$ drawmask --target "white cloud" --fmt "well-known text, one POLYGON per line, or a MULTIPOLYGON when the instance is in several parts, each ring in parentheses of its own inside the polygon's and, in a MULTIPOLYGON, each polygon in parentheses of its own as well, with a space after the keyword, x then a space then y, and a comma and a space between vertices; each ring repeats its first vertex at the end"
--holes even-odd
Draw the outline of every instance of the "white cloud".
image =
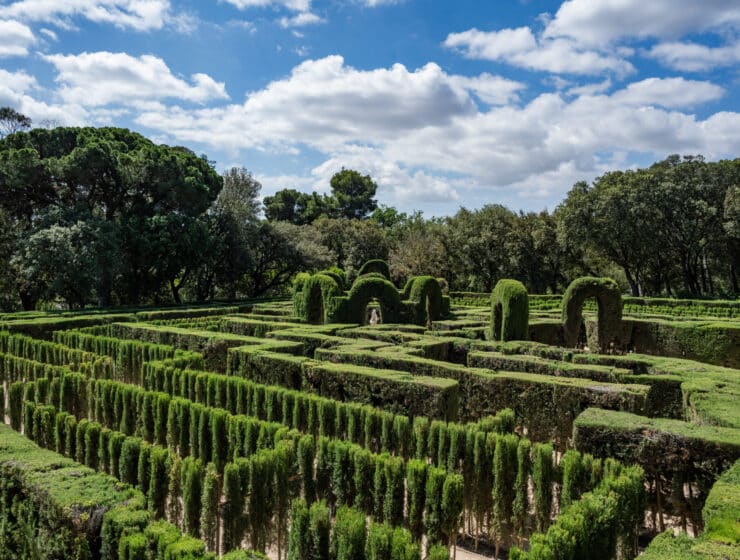
POLYGON ((605 92, 612 86, 612 80, 608 78, 601 82, 586 84, 570 88, 567 92, 570 95, 580 96, 583 95, 593 95, 605 92))
POLYGON ((326 160, 312 171, 310 185, 327 184, 328 177, 343 165, 363 169, 387 186, 382 198, 408 205, 410 200, 451 200, 475 190, 505 193, 513 205, 518 198, 558 200, 577 179, 590 179, 604 171, 609 162, 623 153, 642 153, 659 160, 669 153, 701 153, 711 158, 740 153, 740 114, 729 112, 701 119, 680 110, 720 98, 724 89, 712 83, 679 78, 649 79, 636 82, 607 95, 612 83, 594 84, 591 90, 540 94, 522 107, 510 104, 517 89, 505 80, 500 92, 490 94, 501 103, 480 109, 472 97, 501 78, 484 75, 472 78, 447 74, 433 63, 411 72, 401 65, 364 71, 347 66, 339 56, 300 63, 291 74, 248 96, 245 103, 192 111, 176 107, 158 108, 140 113, 135 122, 156 132, 166 131, 180 142, 194 142, 237 154, 244 149, 270 150, 280 154, 295 153, 307 147, 324 155, 326 160))
POLYGON ((234 6, 239 9, 274 7, 282 7, 293 11, 302 12, 306 12, 310 10, 311 4, 311 0, 224 0, 225 2, 234 6))
POLYGON ((278 24, 285 29, 325 23, 324 19, 311 11, 311 0, 222 0, 242 10, 253 8, 279 8, 286 9, 292 12, 297 12, 295 15, 282 17, 277 20, 278 24))
POLYGON ((451 76, 452 82, 464 89, 472 92, 483 102, 489 105, 502 105, 519 100, 517 92, 526 88, 526 84, 504 78, 500 76, 496 76, 486 73, 480 75, 472 77, 462 76, 451 76))
POLYGON ((655 45, 646 53, 648 57, 658 60, 663 65, 676 70, 691 72, 696 72, 724 66, 734 66, 740 62, 740 40, 732 44, 720 47, 711 47, 691 42, 666 42, 655 45))
POLYGON ((54 65, 58 73, 56 80, 61 86, 58 92, 67 103, 75 103, 89 107, 102 106, 116 103, 134 105, 141 102, 169 98, 175 98, 200 103, 215 99, 228 99, 224 83, 213 80, 210 76, 200 73, 193 74, 189 83, 173 74, 162 59, 151 55, 144 55, 137 58, 124 53, 113 53, 104 51, 74 55, 47 55, 42 58, 54 65))
POLYGON ((175 107, 167 113, 147 112, 138 117, 140 124, 160 129, 170 128, 193 140, 207 142, 215 126, 222 142, 235 148, 294 143, 293 139, 329 150, 351 142, 372 143, 381 142, 410 129, 445 125, 454 115, 476 113, 476 105, 456 78, 445 73, 434 63, 411 72, 400 64, 368 71, 361 71, 345 65, 342 56, 331 56, 318 60, 308 60, 295 67, 287 78, 270 83, 266 88, 250 95, 244 104, 188 112, 175 107))
POLYGON ((319 16, 311 12, 303 12, 291 17, 283 17, 278 20, 281 27, 286 28, 301 27, 309 25, 313 25, 323 23, 326 21, 319 16))
POLYGON ((573 40, 561 38, 556 39, 536 38, 529 27, 486 32, 475 29, 449 34, 444 43, 446 47, 459 50, 467 58, 488 60, 506 63, 533 70, 561 73, 589 75, 611 72, 621 76, 633 72, 634 68, 627 60, 607 54, 602 54, 594 50, 582 50, 573 40))
POLYGON ((40 88, 35 78, 23 71, 11 72, 0 68, 0 106, 9 106, 30 117, 35 124, 45 120, 52 120, 64 124, 80 124, 92 120, 87 112, 79 106, 68 106, 52 105, 39 101, 32 95, 40 88))
POLYGON ((368 7, 376 7, 384 5, 394 5, 402 2, 405 0, 359 0, 362 4, 368 7))
POLYGON ((111 24, 121 28, 128 28, 143 31, 162 28, 171 16, 169 0, 19 0, 0 7, 0 17, 10 17, 28 21, 40 21, 69 26, 67 20, 72 17, 83 17, 94 22, 111 24))
POLYGON ((29 27, 17 21, 11 20, 0 20, 0 53, 0 57, 19 56, 24 56, 28 54, 28 48, 36 41, 33 33, 29 27))
POLYGON ((44 28, 40 29, 40 33, 41 33, 53 41, 57 41, 58 37, 56 33, 52 30, 47 28, 44 28))
POLYGON ((625 88, 612 95, 612 101, 621 104, 643 106, 661 106, 670 108, 691 107, 703 103, 716 100, 722 97, 725 92, 723 88, 710 82, 690 80, 680 78, 650 78, 630 84, 625 88))
POLYGON ((688 33, 737 28, 740 24, 740 6, 736 0, 707 0, 700 2, 693 0, 568 0, 561 5, 554 17, 547 25, 544 32, 544 37, 566 37, 585 45, 604 46, 623 38, 676 38, 688 33))

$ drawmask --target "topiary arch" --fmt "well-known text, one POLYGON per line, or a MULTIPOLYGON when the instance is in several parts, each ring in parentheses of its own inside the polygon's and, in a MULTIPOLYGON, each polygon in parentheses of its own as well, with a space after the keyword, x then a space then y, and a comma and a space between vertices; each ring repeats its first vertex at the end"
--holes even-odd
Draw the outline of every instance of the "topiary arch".
POLYGON ((414 315, 412 322, 421 325, 425 325, 432 321, 436 321, 441 317, 442 301, 442 293, 439 283, 436 278, 429 276, 419 276, 412 278, 404 289, 404 294, 408 293, 407 299, 415 304, 413 311, 414 315))
POLYGON ((598 315, 596 331, 589 342, 593 350, 603 353, 607 351, 611 343, 618 341, 621 326, 622 312, 621 290, 616 282, 609 278, 583 277, 575 280, 570 284, 563 297, 562 304, 562 315, 565 346, 575 347, 578 343, 582 321, 582 312, 584 301, 592 297, 597 300, 598 315))
POLYGON ((365 309, 372 299, 377 299, 381 306, 383 321, 389 323, 396 323, 402 321, 402 307, 400 294, 396 288, 390 281, 375 277, 360 277, 353 285, 348 294, 348 298, 345 309, 344 318, 349 323, 363 323, 365 319, 365 309))
POLYGON ((385 279, 390 279, 390 272, 388 264, 383 260, 377 259, 366 261, 363 265, 359 270, 358 277, 371 273, 378 273, 382 275, 385 279))
POLYGON ((327 322, 327 317, 326 308, 330 298, 341 295, 342 292, 335 279, 327 275, 319 273, 311 276, 303 282, 302 292, 304 317, 309 323, 320 324, 327 322))
POLYGON ((528 322, 529 316, 529 304, 527 288, 520 282, 512 279, 503 279, 498 281, 492 293, 491 300, 492 309, 491 314, 491 324, 487 334, 489 339, 497 341, 522 340, 529 340, 528 322))

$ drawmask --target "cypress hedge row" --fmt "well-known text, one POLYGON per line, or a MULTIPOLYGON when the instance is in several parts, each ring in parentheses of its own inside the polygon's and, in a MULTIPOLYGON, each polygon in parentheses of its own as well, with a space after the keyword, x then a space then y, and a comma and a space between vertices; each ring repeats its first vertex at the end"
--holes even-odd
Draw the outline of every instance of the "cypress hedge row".
MULTIPOLYGON (((296 439, 283 443, 289 446, 291 458, 283 463, 286 477, 299 482, 291 492, 287 481, 274 487, 287 490, 282 501, 286 509, 289 498, 302 490, 305 497, 315 496, 335 506, 355 505, 376 519, 396 526, 407 522, 404 504, 408 502, 408 523, 420 528, 419 512, 424 510, 423 523, 428 542, 454 542, 461 515, 467 505, 463 489, 466 482, 464 476, 418 462, 405 465, 400 457, 373 454, 354 444, 322 437, 314 443, 305 435, 296 445, 296 439), (316 450, 316 470, 312 472, 314 450, 316 450), (421 481, 425 482, 422 494, 421 481)), ((56 419, 44 423, 40 411, 53 414, 53 408, 25 401, 26 430, 31 437, 66 451, 92 467, 112 469, 117 463, 120 479, 146 489, 150 509, 157 516, 164 515, 166 498, 173 483, 167 464, 177 464, 174 453, 135 437, 121 436, 86 418, 76 421, 69 415, 60 412, 56 419), (46 424, 54 426, 53 430, 42 428, 46 424)), ((205 503, 216 504, 213 492, 206 492, 203 472, 205 461, 218 461, 219 453, 206 451, 216 449, 221 438, 204 428, 205 407, 201 407, 201 414, 195 429, 191 420, 190 436, 196 430, 199 445, 190 448, 194 455, 186 457, 180 467, 184 508, 182 527, 191 534, 210 534, 209 547, 216 548, 217 523, 213 507, 204 510, 205 503)), ((244 479, 231 472, 242 459, 231 462, 224 462, 224 491, 233 497, 245 493, 244 479)), ((457 465, 466 446, 453 435, 447 444, 449 452, 442 465, 457 465)), ((501 449, 508 440, 518 441, 515 436, 487 433, 487 449, 501 449)), ((241 436, 238 423, 231 423, 228 437, 236 436, 237 444, 222 443, 229 451, 225 459, 242 452, 238 447, 241 436)), ((266 508, 281 493, 273 490, 269 496, 260 494, 253 497, 256 507, 266 508)), ((254 528, 255 516, 253 512, 249 521, 252 525, 250 542, 255 549, 264 550, 264 543, 256 537, 261 530, 254 528)), ((498 500, 511 500, 511 496, 494 494, 491 503, 501 511, 511 511, 511 505, 498 504, 498 500)), ((465 474, 472 475, 469 483, 481 485, 474 477, 487 471, 471 469, 465 474)), ((123 385, 112 381, 94 381, 97 387, 113 387, 123 385)), ((229 518, 224 521, 224 528, 242 526, 243 522, 229 518)), ((494 477, 502 482, 510 476, 509 472, 494 470, 494 477)), ((442 422, 430 426, 429 434, 440 434, 442 422)), ((429 448, 443 439, 430 435, 429 448)), ((260 453, 254 453, 245 460, 251 464, 260 453)), ((277 472, 273 462, 265 472, 277 472)), ((236 512, 229 510, 232 515, 244 515, 243 508, 236 512)), ((153 397, 161 395, 146 393, 153 397)))
POLYGON ((60 343, 37 339, 26 335, 18 334, 12 334, 6 331, 0 331, 0 351, 18 357, 58 366, 70 366, 74 369, 78 368, 81 363, 88 362, 94 362, 99 356, 94 353, 72 348, 60 343))
MULTIPOLYGON (((406 415, 396 414, 372 407, 351 402, 341 402, 312 394, 268 385, 263 385, 238 377, 176 368, 169 361, 145 363, 144 388, 155 391, 161 391, 210 406, 224 408, 231 413, 249 415, 263 420, 277 422, 300 431, 343 439, 362 445, 374 452, 389 452, 404 456, 430 457, 436 462, 438 458, 437 439, 427 454, 427 437, 429 421, 423 417, 412 418, 406 415), (427 425, 426 430, 422 430, 421 425, 427 425)), ((505 409, 492 418, 464 425, 467 431, 513 431, 513 416, 505 409)), ((451 430, 463 428, 458 424, 438 422, 446 438, 451 430)))
POLYGON ((115 359, 117 373, 115 378, 140 384, 142 367, 145 362, 172 358, 176 355, 190 359, 193 367, 202 366, 202 360, 196 353, 184 353, 171 346, 90 334, 77 331, 55 331, 53 335, 53 341, 71 347, 115 359))

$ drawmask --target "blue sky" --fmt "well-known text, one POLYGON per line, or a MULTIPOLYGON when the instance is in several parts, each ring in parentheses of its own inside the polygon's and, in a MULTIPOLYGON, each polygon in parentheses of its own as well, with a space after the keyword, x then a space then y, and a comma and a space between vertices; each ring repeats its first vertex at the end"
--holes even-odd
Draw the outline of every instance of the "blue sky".
POLYGON ((672 153, 703 154, 711 160, 740 156, 740 6, 736 0, 569 0, 564 2, 517 0, 0 0, 0 106, 12 106, 40 124, 125 126, 166 144, 184 145, 215 160, 219 169, 244 165, 262 182, 264 196, 286 187, 326 192, 331 174, 346 166, 369 174, 379 183, 379 203, 439 216, 493 202, 524 210, 553 209, 577 180, 591 180, 607 170, 647 165, 672 153))

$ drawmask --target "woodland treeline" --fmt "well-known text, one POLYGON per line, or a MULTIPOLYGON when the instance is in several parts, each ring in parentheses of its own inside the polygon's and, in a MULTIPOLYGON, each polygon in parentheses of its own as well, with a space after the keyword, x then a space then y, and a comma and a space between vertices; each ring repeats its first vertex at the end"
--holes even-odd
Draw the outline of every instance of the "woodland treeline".
POLYGON ((554 212, 516 212, 494 203, 473 211, 462 207, 452 216, 428 219, 378 204, 374 179, 347 168, 332 177, 329 195, 307 194, 289 188, 260 200, 260 185, 246 169, 233 168, 220 175, 212 162, 186 148, 157 145, 137 133, 117 128, 21 128, 0 139, 0 307, 5 310, 94 305, 137 305, 187 301, 228 300, 286 293, 296 272, 337 265, 352 275, 367 259, 386 258, 396 281, 431 272, 446 279, 452 291, 489 291, 501 277, 521 279, 531 293, 561 292, 573 278, 584 275, 612 276, 632 295, 711 297, 737 295, 740 263, 740 159, 710 162, 699 156, 672 156, 645 169, 608 172, 590 184, 577 182, 554 212))

